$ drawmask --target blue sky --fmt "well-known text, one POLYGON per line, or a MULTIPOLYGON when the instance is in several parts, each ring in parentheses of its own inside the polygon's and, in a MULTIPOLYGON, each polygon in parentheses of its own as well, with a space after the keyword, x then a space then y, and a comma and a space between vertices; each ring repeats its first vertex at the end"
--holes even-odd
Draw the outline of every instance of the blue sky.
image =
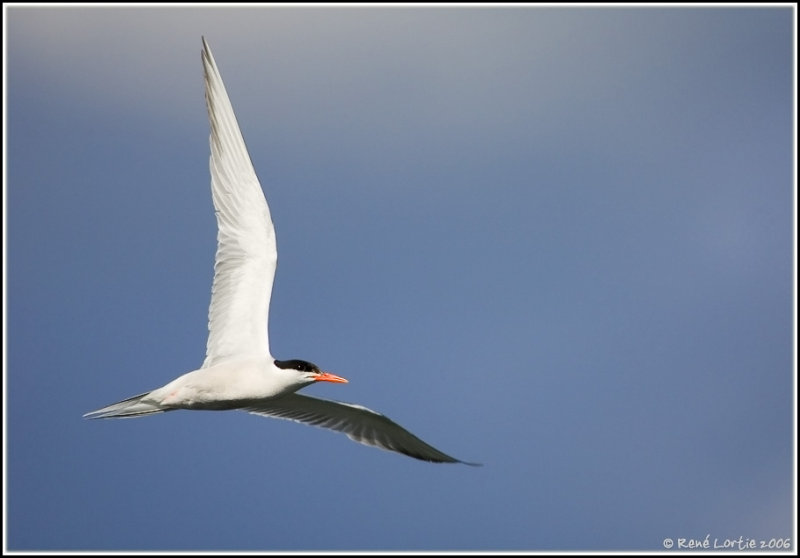
POLYGON ((516 8, 255 7, 251 8, 6 8, 6 546, 12 550, 662 550, 664 539, 773 539, 794 537, 794 345, 793 11, 787 7, 690 9, 516 8), (306 394, 358 403, 383 412, 439 449, 485 467, 434 465, 356 444, 332 432, 241 413, 183 412, 126 421, 85 421, 82 413, 159 386, 203 363, 216 228, 209 189, 208 136, 200 58, 201 34, 212 46, 270 205, 277 232, 279 260, 270 316, 271 349, 277 358, 304 358, 350 380, 349 384, 311 386, 306 394))

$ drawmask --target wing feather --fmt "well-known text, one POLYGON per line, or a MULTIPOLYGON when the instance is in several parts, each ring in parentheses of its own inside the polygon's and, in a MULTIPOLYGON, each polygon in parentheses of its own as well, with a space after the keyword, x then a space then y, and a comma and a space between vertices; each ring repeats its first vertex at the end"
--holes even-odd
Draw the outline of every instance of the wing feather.
POLYGON ((241 409, 254 414, 270 417, 286 419, 343 433, 356 442, 403 454, 425 461, 447 463, 466 463, 450 456, 436 449, 385 416, 360 405, 316 398, 294 393, 262 401, 244 407, 241 409))
POLYGON ((203 39, 202 56, 205 80, 205 93, 210 125, 210 165, 212 195, 218 226, 217 246, 208 325, 209 333, 204 368, 231 358, 269 355, 268 330, 269 304, 277 261, 277 253, 275 233, 268 206, 251 161, 223 82, 207 42, 203 39))

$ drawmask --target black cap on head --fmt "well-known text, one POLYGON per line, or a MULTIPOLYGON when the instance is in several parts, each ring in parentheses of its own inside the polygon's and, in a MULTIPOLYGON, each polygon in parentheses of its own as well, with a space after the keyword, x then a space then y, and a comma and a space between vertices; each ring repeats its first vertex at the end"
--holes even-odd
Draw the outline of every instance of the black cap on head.
POLYGON ((274 362, 277 367, 283 369, 292 369, 304 372, 319 372, 320 369, 312 363, 307 361, 296 359, 281 361, 276 359, 274 362))

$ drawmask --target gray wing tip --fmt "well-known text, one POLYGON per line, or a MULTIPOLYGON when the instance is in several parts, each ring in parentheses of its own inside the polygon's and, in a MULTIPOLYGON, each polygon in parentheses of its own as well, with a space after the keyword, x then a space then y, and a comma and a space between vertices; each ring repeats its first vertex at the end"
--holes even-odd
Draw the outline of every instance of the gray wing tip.
POLYGON ((433 463, 461 464, 473 467, 483 467, 482 463, 464 461, 445 454, 445 458, 425 456, 400 450, 393 450, 405 455, 424 461, 433 463))

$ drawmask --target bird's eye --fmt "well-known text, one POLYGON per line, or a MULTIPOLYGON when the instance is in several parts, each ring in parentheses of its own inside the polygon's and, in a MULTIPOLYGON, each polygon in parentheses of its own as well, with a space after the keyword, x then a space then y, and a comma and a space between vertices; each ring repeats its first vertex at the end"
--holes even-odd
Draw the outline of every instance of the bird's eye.
POLYGON ((302 360, 298 360, 297 370, 305 372, 314 372, 318 371, 317 366, 312 363, 302 360))

